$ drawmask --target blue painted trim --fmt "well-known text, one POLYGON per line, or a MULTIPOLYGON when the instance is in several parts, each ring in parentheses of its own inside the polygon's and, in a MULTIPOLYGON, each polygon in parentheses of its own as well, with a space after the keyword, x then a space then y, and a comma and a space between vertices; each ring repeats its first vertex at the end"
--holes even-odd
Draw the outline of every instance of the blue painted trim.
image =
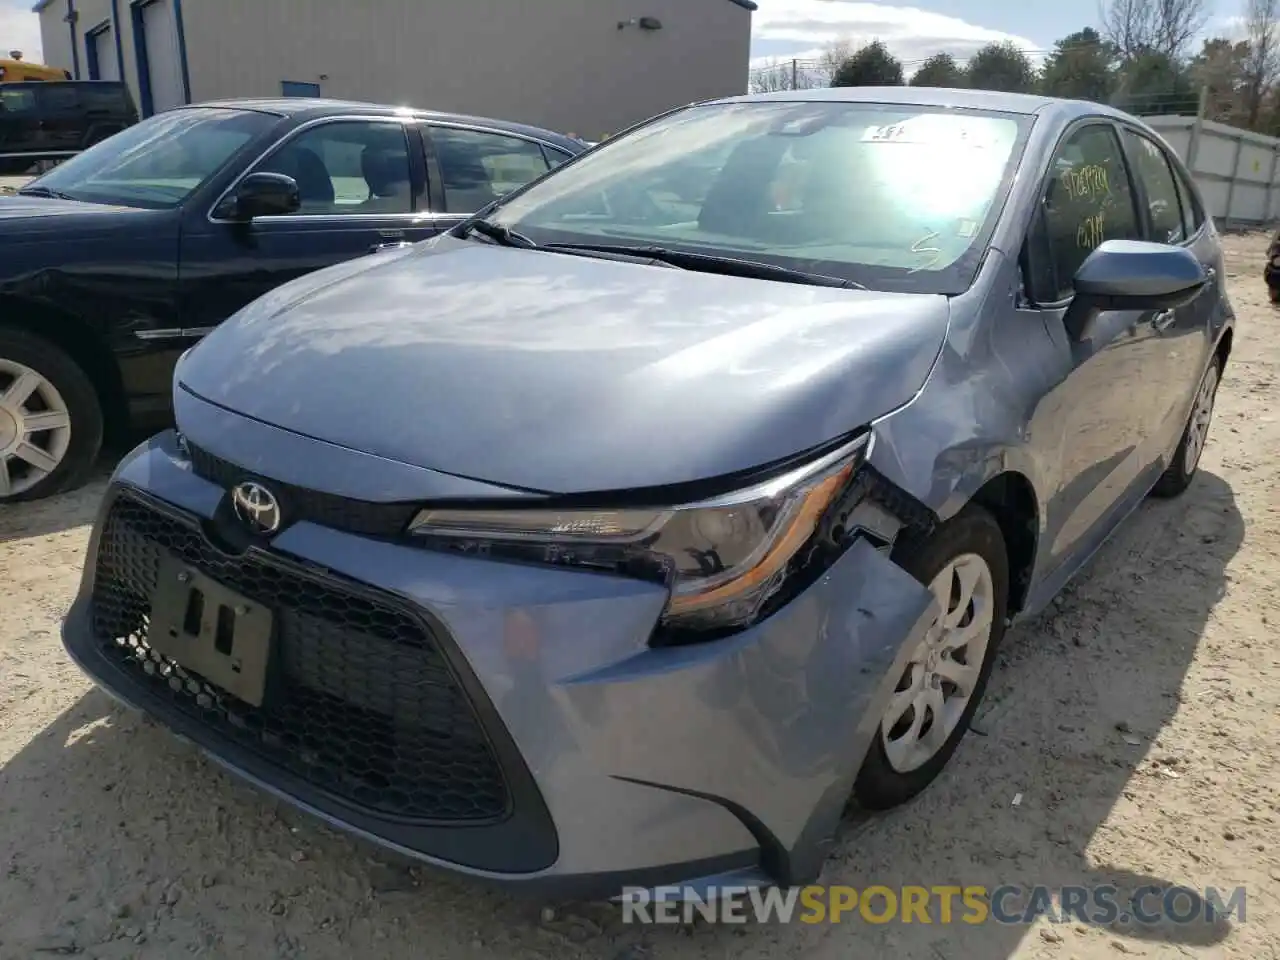
POLYGON ((67 11, 66 18, 69 28, 73 67, 73 78, 80 81, 80 63, 76 25, 76 12, 73 0, 67 0, 67 11))
POLYGON ((118 69, 118 77, 121 82, 126 82, 126 76, 123 51, 122 36, 120 28, 118 10, 118 0, 110 0, 111 4, 110 14, 115 43, 118 69))
POLYGON ((133 35, 139 91, 140 109, 143 118, 150 117, 153 113, 153 102, 150 75, 149 61, 146 47, 145 28, 143 17, 143 9, 152 0, 131 0, 130 7, 131 26, 133 35))
POLYGON ((101 66, 98 55, 98 37, 111 29, 111 21, 107 20, 102 22, 85 32, 86 63, 88 74, 90 80, 101 80, 101 66))
POLYGON ((191 90, 185 34, 182 0, 172 0, 177 35, 178 49, 183 87, 184 103, 190 104, 191 100, 191 90))

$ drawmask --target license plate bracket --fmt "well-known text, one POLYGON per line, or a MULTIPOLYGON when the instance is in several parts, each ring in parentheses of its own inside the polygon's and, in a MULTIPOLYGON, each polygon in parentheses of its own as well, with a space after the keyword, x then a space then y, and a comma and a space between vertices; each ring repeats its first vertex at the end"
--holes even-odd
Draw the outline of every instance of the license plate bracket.
POLYGON ((261 706, 265 697, 274 630, 274 617, 271 609, 225 587, 170 555, 161 559, 158 586, 153 600, 148 640, 153 649, 253 707, 261 706))

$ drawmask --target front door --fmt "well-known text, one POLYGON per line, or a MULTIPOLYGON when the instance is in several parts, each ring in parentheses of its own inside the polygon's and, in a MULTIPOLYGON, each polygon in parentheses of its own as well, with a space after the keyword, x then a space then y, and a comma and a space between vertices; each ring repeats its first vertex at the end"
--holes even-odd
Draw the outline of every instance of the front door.
POLYGON ((1212 229, 1197 214, 1192 196, 1179 186, 1178 178, 1164 148, 1144 134, 1127 127, 1124 135, 1139 194, 1146 209, 1149 240, 1186 247, 1200 260, 1211 280, 1194 300, 1175 310, 1164 311, 1156 321, 1162 364, 1157 415, 1152 428, 1150 458, 1166 466, 1180 439, 1211 348, 1214 312, 1221 299, 1218 248, 1212 229))
POLYGON ((1139 495, 1152 426, 1159 418, 1156 377, 1163 350, 1154 326, 1155 311, 1105 311, 1097 318, 1090 338, 1080 343, 1069 338, 1062 322, 1073 293, 1072 278, 1089 253, 1105 240, 1141 238, 1141 224, 1116 130, 1110 122, 1086 125, 1073 131, 1057 149, 1043 197, 1042 270, 1032 279, 1037 301, 1056 304, 1040 311, 1058 354, 1061 378, 1038 405, 1031 418, 1031 445, 1056 480, 1046 508, 1046 528, 1042 544, 1044 560, 1052 569, 1094 549, 1099 535, 1139 495))
POLYGON ((298 181, 302 207, 294 214, 237 222, 197 217, 184 235, 180 268, 186 326, 207 331, 250 302, 282 284, 316 270, 392 247, 426 239, 437 231, 435 219, 425 209, 425 166, 417 133, 397 119, 331 119, 301 129, 250 169, 284 174, 298 181))

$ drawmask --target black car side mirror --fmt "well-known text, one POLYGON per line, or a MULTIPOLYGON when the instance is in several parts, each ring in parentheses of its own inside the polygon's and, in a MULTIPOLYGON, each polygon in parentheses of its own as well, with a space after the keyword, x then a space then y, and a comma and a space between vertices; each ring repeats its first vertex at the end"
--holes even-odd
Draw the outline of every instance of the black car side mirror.
POLYGON ((1186 248, 1146 241, 1108 240, 1099 245, 1083 262, 1076 273, 1073 282, 1075 293, 1064 319, 1068 334, 1076 341, 1087 340, 1094 320, 1100 312, 1111 310, 1145 311, 1175 309, 1185 305, 1195 298, 1208 281, 1207 272, 1199 260, 1186 248))
POLYGON ((278 173, 259 172, 250 174, 240 181, 234 192, 226 197, 214 215, 229 219, 245 221, 258 217, 279 216, 297 212, 300 208, 300 194, 297 182, 291 177, 278 173))

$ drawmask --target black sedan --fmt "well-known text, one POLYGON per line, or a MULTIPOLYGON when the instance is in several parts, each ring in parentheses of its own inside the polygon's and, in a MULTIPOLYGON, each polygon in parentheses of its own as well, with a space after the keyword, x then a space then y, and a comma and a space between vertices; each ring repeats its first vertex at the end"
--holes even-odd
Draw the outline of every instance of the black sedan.
POLYGON ((15 196, 0 198, 0 503, 46 496, 82 483, 106 435, 164 424, 171 415, 171 374, 178 355, 235 311, 292 278, 336 263, 429 238, 587 149, 579 140, 517 123, 321 99, 217 101, 170 111, 130 127, 31 182, 15 196))

